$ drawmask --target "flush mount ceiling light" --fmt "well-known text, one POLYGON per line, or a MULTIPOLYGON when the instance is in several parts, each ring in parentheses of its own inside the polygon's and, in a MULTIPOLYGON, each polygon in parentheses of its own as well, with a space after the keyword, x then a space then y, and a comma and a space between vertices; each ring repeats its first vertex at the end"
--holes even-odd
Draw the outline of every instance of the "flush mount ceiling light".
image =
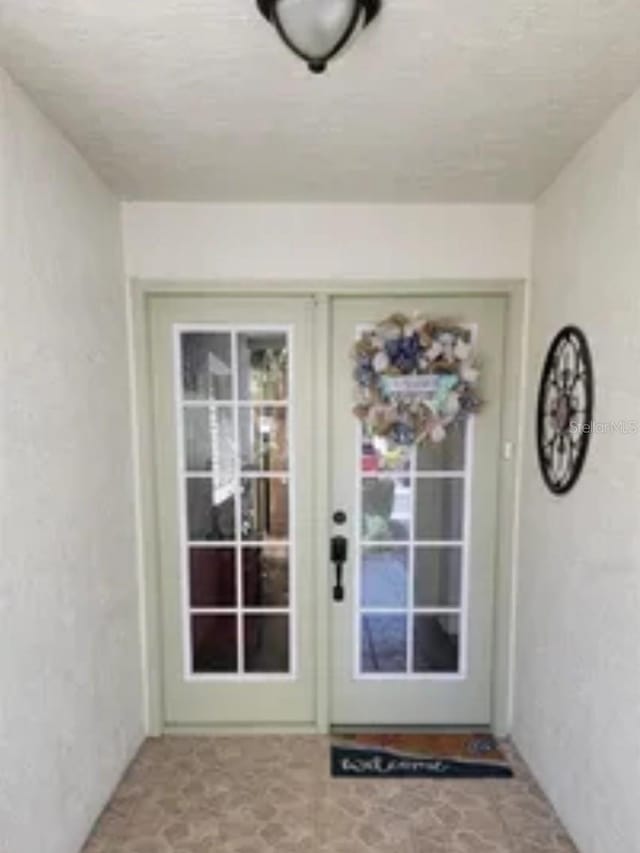
POLYGON ((338 54, 349 41, 359 27, 365 27, 378 15, 383 0, 257 0, 260 12, 272 23, 287 46, 308 64, 310 70, 315 73, 323 73, 329 60, 338 54))

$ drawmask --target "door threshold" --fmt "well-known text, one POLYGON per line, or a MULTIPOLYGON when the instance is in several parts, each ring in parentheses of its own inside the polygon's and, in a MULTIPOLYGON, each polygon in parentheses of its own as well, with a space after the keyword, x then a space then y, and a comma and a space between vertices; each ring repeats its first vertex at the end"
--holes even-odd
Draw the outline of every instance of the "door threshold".
POLYGON ((366 732, 375 734, 396 733, 432 733, 436 734, 455 733, 459 734, 468 733, 491 733, 491 726, 487 724, 475 725, 386 725, 365 724, 361 725, 330 725, 330 735, 346 735, 366 732))
POLYGON ((315 723, 301 724, 265 724, 257 723, 238 725, 222 723, 218 724, 165 724, 161 733, 166 736, 217 736, 221 737, 250 736, 311 735, 322 734, 321 730, 315 723))

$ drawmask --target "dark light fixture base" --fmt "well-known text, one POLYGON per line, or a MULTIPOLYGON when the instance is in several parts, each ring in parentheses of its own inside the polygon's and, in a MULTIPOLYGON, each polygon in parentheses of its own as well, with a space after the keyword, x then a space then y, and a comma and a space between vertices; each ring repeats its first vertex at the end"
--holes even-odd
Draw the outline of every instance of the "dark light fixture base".
MULTIPOLYGON (((364 8, 365 14, 365 25, 371 22, 380 12, 382 4, 382 0, 363 0, 360 5, 364 8)), ((277 0, 257 0, 257 5, 261 13, 268 21, 272 22, 272 10, 277 0)))

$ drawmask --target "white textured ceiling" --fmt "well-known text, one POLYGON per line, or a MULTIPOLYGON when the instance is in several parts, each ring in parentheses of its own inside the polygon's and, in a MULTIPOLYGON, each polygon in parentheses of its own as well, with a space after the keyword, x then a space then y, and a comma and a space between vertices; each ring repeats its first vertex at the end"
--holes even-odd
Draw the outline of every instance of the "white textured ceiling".
POLYGON ((323 76, 312 76, 285 48, 257 12, 253 0, 0 0, 0 61, 65 132, 118 193, 129 199, 170 200, 523 201, 533 199, 621 100, 640 84, 640 0, 387 0, 381 16, 323 76))

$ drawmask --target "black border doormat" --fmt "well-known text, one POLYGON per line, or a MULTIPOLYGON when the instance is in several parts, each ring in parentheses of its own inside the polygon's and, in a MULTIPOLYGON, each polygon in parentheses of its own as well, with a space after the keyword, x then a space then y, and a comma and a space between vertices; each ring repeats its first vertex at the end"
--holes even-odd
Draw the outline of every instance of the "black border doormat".
POLYGON ((336 777, 363 778, 428 778, 452 779, 511 778, 514 774, 499 746, 491 735, 479 733, 360 733, 333 736, 331 742, 331 776, 336 777))

